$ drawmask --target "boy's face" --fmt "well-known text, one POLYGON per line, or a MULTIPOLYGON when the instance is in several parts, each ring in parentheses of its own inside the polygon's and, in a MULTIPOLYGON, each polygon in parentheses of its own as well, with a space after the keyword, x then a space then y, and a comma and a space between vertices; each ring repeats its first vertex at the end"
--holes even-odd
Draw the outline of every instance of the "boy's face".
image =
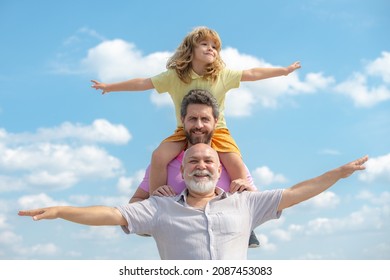
POLYGON ((213 40, 209 39, 203 39, 196 45, 194 49, 194 53, 193 62, 195 61, 196 62, 205 64, 209 64, 213 63, 216 59, 218 55, 217 47, 215 42, 213 40))

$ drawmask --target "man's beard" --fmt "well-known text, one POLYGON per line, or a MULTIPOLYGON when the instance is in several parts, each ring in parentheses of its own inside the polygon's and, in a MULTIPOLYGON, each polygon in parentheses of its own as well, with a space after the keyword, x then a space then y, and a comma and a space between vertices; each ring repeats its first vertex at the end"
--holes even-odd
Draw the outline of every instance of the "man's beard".
POLYGON ((211 173, 208 171, 204 171, 195 170, 195 171, 190 173, 188 176, 189 178, 185 179, 186 186, 191 190, 196 193, 204 194, 205 193, 209 193, 213 191, 216 185, 216 181, 213 177, 211 173), (207 181, 201 180, 202 181, 197 181, 194 179, 194 175, 205 175, 209 176, 207 181))
POLYGON ((213 135, 213 132, 208 133, 199 135, 197 135, 191 132, 201 131, 202 130, 195 129, 189 130, 191 131, 186 131, 184 127, 185 134, 188 141, 191 145, 194 145, 199 143, 208 144, 211 142, 211 139, 213 135))

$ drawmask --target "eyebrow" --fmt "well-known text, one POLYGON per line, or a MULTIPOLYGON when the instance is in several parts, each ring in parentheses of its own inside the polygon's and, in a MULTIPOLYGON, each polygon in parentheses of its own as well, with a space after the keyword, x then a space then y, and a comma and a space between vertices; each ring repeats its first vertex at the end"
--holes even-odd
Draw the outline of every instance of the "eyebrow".
POLYGON ((194 159, 199 160, 201 158, 208 159, 212 159, 215 157, 211 156, 207 156, 203 157, 202 155, 202 157, 198 156, 189 156, 188 159, 194 159))

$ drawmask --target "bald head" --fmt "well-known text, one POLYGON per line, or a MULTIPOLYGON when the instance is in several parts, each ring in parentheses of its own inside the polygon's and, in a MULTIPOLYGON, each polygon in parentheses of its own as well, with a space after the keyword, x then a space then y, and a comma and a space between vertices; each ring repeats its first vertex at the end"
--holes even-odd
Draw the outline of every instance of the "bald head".
POLYGON ((218 154, 210 145, 202 143, 199 143, 192 146, 186 150, 183 159, 183 164, 186 160, 186 158, 190 158, 196 156, 205 156, 215 158, 216 161, 219 162, 219 158, 218 154))

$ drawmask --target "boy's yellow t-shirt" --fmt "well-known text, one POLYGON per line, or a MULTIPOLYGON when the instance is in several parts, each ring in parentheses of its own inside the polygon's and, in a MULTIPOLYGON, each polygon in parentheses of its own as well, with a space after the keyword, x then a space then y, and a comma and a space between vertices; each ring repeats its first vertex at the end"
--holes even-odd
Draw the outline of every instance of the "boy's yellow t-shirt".
POLYGON ((197 75, 193 70, 191 76, 191 82, 187 84, 181 81, 177 75, 175 70, 169 69, 162 73, 151 78, 153 85, 158 93, 162 93, 169 92, 174 104, 177 123, 177 127, 182 127, 180 112, 181 103, 185 95, 192 89, 199 89, 208 90, 216 99, 219 105, 219 116, 217 126, 217 128, 227 128, 226 121, 224 115, 226 93, 231 89, 239 87, 243 70, 232 70, 224 68, 220 73, 215 82, 203 79, 204 77, 197 75))

